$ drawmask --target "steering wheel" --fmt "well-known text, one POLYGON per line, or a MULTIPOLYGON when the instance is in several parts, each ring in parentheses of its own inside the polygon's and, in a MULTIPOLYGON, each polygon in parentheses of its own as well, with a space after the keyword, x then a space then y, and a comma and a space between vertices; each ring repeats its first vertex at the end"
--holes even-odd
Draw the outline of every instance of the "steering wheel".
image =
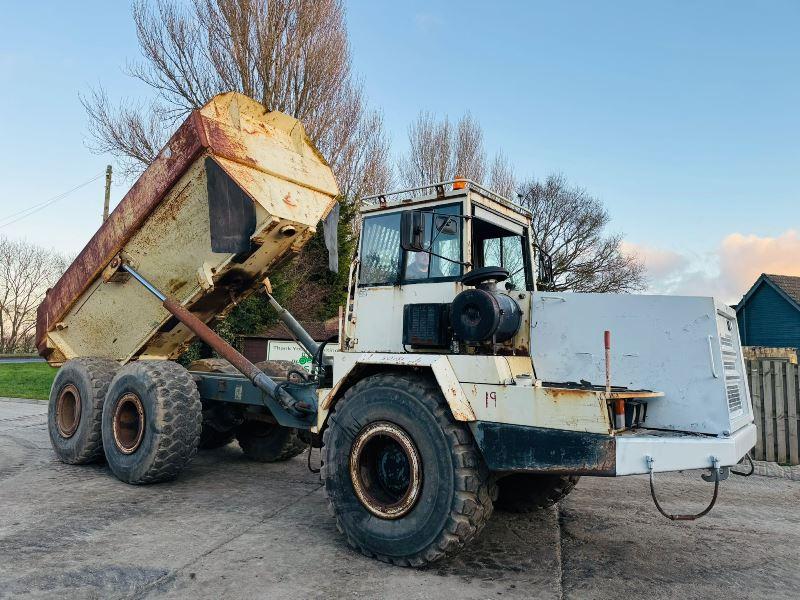
POLYGON ((489 281, 501 282, 505 280, 510 276, 507 270, 497 266, 487 266, 472 270, 459 279, 464 285, 471 286, 476 286, 489 281))

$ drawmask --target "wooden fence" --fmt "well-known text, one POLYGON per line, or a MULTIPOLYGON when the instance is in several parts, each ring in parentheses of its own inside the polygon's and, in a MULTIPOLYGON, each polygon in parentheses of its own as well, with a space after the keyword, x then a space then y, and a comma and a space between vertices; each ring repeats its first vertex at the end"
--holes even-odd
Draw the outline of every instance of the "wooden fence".
POLYGON ((753 406, 753 412, 758 431, 757 444, 754 451, 754 459, 793 465, 800 464, 800 441, 798 437, 798 427, 800 423, 800 381, 798 377, 798 365, 786 360, 774 360, 767 358, 746 358, 747 375, 753 406))

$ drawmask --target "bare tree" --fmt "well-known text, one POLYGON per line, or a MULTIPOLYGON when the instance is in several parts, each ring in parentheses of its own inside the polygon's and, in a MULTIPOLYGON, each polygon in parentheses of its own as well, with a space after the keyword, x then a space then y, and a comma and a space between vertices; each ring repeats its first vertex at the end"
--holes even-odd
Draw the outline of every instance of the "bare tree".
POLYGON ((483 132, 481 126, 468 112, 459 120, 457 128, 457 142, 455 146, 455 176, 464 177, 483 183, 486 169, 486 158, 483 143, 483 132))
POLYGON ((48 287, 52 285, 63 272, 67 264, 66 258, 55 252, 25 241, 8 239, 0 236, 0 351, 5 353, 28 351, 32 351, 35 328, 36 311, 48 287))
POLYGON ((329 160, 344 194, 356 195, 385 183, 389 175, 388 146, 381 116, 367 109, 361 85, 354 80, 342 0, 158 0, 148 3, 138 0, 133 6, 133 17, 144 60, 128 65, 128 72, 153 90, 153 98, 144 104, 124 103, 115 107, 101 88, 82 98, 89 118, 94 150, 113 153, 130 175, 140 173, 156 156, 176 122, 219 92, 238 91, 258 100, 269 110, 281 110, 301 120, 311 138, 329 160))
POLYGON ((415 121, 410 124, 408 128, 409 152, 398 161, 398 170, 404 187, 418 187, 432 183, 453 178, 456 174, 455 144, 451 122, 446 118, 438 122, 430 112, 420 112, 415 121))
POLYGON ((610 219, 601 202, 581 188, 570 186, 562 175, 551 175, 544 181, 531 180, 520 186, 519 203, 533 214, 532 226, 535 245, 552 256, 555 282, 550 288, 555 291, 600 292, 628 292, 642 289, 646 286, 643 263, 636 257, 624 254, 621 249, 622 236, 618 234, 606 235, 604 231, 610 219))
POLYGON ((398 170, 402 186, 407 187, 418 187, 436 182, 462 177, 484 184, 501 194, 511 198, 515 187, 513 170, 503 154, 497 153, 489 166, 487 163, 482 126, 469 113, 465 114, 454 127, 447 117, 439 121, 432 113, 423 111, 408 127, 409 151, 398 160, 398 170))
POLYGON ((490 168, 489 184, 492 190, 505 197, 511 199, 515 199, 517 195, 517 183, 513 167, 508 159, 501 150, 495 155, 490 168))

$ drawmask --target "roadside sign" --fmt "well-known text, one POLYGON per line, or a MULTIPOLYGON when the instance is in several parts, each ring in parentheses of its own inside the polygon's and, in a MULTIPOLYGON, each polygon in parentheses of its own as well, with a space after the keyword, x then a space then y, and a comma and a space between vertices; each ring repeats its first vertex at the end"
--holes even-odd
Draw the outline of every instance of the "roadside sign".
MULTIPOLYGON (((291 341, 287 341, 269 340, 267 348, 267 360, 287 360, 295 362, 299 364, 305 369, 310 371, 312 359, 297 342, 291 341)), ((323 351, 324 355, 329 356, 336 348, 338 344, 328 344, 323 351)))

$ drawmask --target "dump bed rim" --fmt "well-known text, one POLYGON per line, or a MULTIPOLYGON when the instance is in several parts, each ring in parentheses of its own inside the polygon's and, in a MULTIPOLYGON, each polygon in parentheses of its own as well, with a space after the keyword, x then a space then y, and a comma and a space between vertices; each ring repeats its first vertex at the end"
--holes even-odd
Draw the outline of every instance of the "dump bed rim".
POLYGON ((166 145, 102 224, 55 285, 49 289, 37 310, 36 344, 39 354, 46 358, 50 350, 46 344, 46 337, 51 325, 58 322, 63 318, 116 254, 120 251, 157 207, 172 187, 202 152, 210 148, 199 110, 194 110, 168 141, 166 145))

